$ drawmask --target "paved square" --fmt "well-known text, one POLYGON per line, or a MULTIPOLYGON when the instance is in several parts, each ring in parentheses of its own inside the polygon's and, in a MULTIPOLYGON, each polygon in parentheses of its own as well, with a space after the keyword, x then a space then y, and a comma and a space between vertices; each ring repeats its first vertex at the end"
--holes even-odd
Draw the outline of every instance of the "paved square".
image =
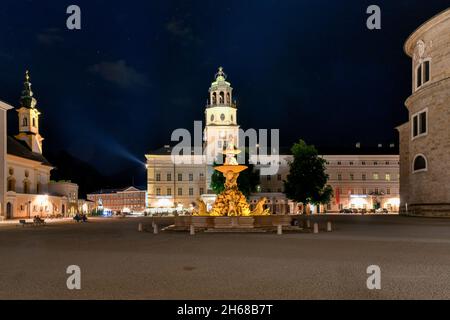
POLYGON ((396 216, 332 216, 335 231, 331 233, 309 234, 214 234, 162 233, 157 235, 137 231, 138 222, 150 223, 150 218, 92 219, 88 224, 78 224, 68 221, 37 228, 24 228, 9 224, 0 225, 0 299, 249 299, 337 299, 352 298, 375 299, 430 298, 435 299, 450 298, 450 220, 409 218, 396 216), (380 265, 382 290, 368 290, 366 286, 367 275, 366 270, 369 265, 380 265), (78 265, 81 269, 81 290, 68 290, 66 268, 70 265, 78 265))

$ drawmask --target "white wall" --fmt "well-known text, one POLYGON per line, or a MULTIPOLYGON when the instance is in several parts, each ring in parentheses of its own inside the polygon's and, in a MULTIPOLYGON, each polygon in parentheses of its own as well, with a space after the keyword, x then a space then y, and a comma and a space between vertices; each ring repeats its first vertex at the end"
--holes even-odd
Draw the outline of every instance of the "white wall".
POLYGON ((5 216, 6 214, 5 196, 6 190, 6 159, 7 137, 7 118, 6 114, 8 109, 11 109, 12 107, 0 101, 0 216, 5 216))

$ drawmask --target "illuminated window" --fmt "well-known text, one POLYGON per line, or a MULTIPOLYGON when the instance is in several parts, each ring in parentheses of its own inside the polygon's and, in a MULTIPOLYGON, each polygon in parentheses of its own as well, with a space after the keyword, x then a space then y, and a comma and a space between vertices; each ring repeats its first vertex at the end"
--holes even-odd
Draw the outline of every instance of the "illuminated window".
POLYGON ((373 179, 376 180, 380 179, 379 178, 379 174, 378 173, 374 173, 373 175, 373 179))
POLYGON ((385 180, 387 181, 391 181, 391 176, 388 172, 385 176, 385 180))
POLYGON ((26 127, 27 125, 28 127, 28 122, 26 117, 24 117, 23 120, 22 126, 26 127))

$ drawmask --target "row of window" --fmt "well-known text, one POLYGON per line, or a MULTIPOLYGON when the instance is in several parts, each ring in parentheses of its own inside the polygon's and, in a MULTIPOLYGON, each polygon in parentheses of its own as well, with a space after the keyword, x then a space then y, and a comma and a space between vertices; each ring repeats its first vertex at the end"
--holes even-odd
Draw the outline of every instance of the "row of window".
MULTIPOLYGON (((393 163, 390 161, 369 161, 363 161, 357 162, 353 161, 349 161, 348 164, 349 166, 358 165, 371 165, 375 166, 383 164, 385 165, 389 165, 394 164, 394 163, 398 165, 399 163, 398 161, 393 163)), ((337 161, 336 163, 338 166, 347 164, 347 162, 337 161)), ((330 165, 330 162, 327 162, 327 165, 330 165)))
MULTIPOLYGON (((216 103, 223 104, 225 103, 225 93, 222 91, 218 94, 215 92, 212 93, 211 98, 211 103, 214 105, 218 104, 216 103)), ((227 92, 226 95, 226 103, 229 104, 231 103, 231 96, 229 92, 227 92)))
MULTIPOLYGON (((194 188, 189 186, 187 195, 192 196, 194 196, 194 188)), ((183 191, 183 188, 177 188, 177 194, 178 196, 182 196, 185 195, 183 191)), ((172 196, 172 188, 166 188, 166 196, 172 196)), ((160 196, 162 195, 161 190, 161 188, 156 188, 156 196, 160 196)), ((199 188, 199 192, 198 195, 200 195, 204 194, 204 188, 199 188)))
MULTIPOLYGON (((171 173, 167 173, 166 176, 166 181, 172 181, 172 175, 171 173)), ((177 181, 183 181, 183 175, 182 173, 178 173, 177 176, 177 181)), ((189 173, 188 176, 188 181, 194 181, 194 175, 193 173, 189 173)), ((156 181, 161 181, 161 173, 156 173, 155 177, 156 181)), ((199 180, 204 179, 204 173, 200 173, 199 176, 199 180)))
MULTIPOLYGON (((22 121, 22 125, 23 127, 27 127, 28 125, 28 118, 24 117, 22 121)), ((34 118, 32 118, 32 126, 35 127, 36 127, 36 119, 34 118)))
MULTIPOLYGON (((7 183, 7 191, 17 192, 16 191, 16 180, 13 178, 8 178, 7 183)), ((32 193, 31 192, 30 188, 31 184, 30 182, 25 180, 24 182, 23 180, 23 193, 26 194, 32 193)), ((41 185, 39 182, 36 186, 36 193, 39 194, 41 193, 41 185)))
MULTIPOLYGON (((391 173, 386 173, 384 176, 384 180, 387 181, 391 181, 393 177, 392 177, 391 173)), ((380 180, 380 174, 378 173, 373 173, 372 176, 372 180, 380 180)), ((351 173, 349 175, 349 180, 354 181, 356 177, 355 174, 351 173)), ((366 181, 367 180, 367 176, 364 172, 362 175, 361 173, 361 179, 362 181, 366 181)), ((344 176, 340 173, 338 173, 337 176, 337 180, 339 181, 343 180, 342 177, 344 176)), ((397 174, 397 179, 399 179, 399 174, 397 174)))
MULTIPOLYGON (((265 176, 267 181, 271 181, 273 176, 275 179, 275 174, 274 176, 270 175, 267 175, 265 176)), ((277 181, 282 181, 282 176, 281 174, 277 174, 276 177, 277 181)))
MULTIPOLYGON (((220 119, 221 121, 225 121, 226 117, 225 114, 221 113, 223 114, 220 114, 220 119)), ((210 117, 210 121, 213 122, 214 122, 215 118, 215 116, 213 113, 210 117)), ((230 115, 230 121, 233 122, 234 120, 233 115, 230 115)))
POLYGON ((342 192, 345 191, 341 188, 336 188, 335 191, 335 197, 338 195, 347 194, 345 193, 352 195, 373 195, 371 194, 378 195, 385 195, 383 194, 390 195, 391 193, 391 189, 389 188, 384 189, 376 188, 372 189, 364 188, 359 189, 355 188, 351 188, 346 191, 348 192, 342 192))

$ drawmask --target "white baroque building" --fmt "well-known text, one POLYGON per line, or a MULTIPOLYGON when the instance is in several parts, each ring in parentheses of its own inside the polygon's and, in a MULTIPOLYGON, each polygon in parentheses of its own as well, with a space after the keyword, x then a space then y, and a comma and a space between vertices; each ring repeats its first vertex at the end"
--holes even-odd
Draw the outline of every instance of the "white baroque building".
MULTIPOLYGON (((330 153, 322 156, 327 162, 327 172, 329 176, 329 183, 335 192, 334 198, 326 207, 312 208, 313 212, 338 211, 345 208, 364 209, 385 208, 391 211, 398 211, 399 203, 399 155, 394 145, 381 145, 371 150, 358 146, 344 153, 330 153)), ((179 164, 172 161, 172 146, 166 145, 147 154, 147 203, 152 210, 159 211, 182 209, 191 209, 197 199, 202 198, 209 206, 214 202, 215 196, 211 194, 210 181, 213 170, 212 164, 207 164, 205 155, 183 154, 191 162, 179 164)), ((203 147, 206 155, 215 155, 223 150, 231 140, 235 146, 239 143, 239 126, 237 120, 237 107, 232 95, 233 90, 221 67, 209 89, 209 97, 206 105, 205 114, 204 142, 203 147)), ((257 193, 250 196, 250 203, 253 204, 263 196, 267 198, 267 205, 274 214, 294 214, 300 212, 299 206, 285 197, 284 190, 284 182, 289 172, 289 162, 293 157, 288 154, 280 154, 278 158, 278 173, 270 175, 261 175, 257 193)), ((260 155, 254 169, 260 172, 267 163, 260 155)))
POLYGON ((36 107, 37 101, 34 97, 31 88, 30 78, 27 70, 25 77, 24 87, 20 101, 20 105, 17 109, 19 125, 19 133, 14 136, 7 136, 7 130, 6 111, 14 108, 4 103, 0 102, 0 148, 0 204, 0 219, 25 218, 57 216, 63 216, 67 214, 69 200, 67 196, 59 194, 55 195, 49 191, 50 173, 53 167, 43 155, 42 143, 43 139, 39 130, 39 120, 40 112, 36 107))

